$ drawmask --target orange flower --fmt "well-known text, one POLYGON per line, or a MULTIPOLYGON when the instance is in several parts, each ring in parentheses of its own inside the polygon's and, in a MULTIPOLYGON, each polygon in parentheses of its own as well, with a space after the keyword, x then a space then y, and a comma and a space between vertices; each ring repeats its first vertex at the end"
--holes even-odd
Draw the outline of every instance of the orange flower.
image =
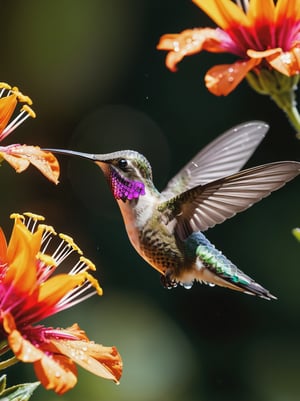
POLYGON ((220 27, 216 29, 208 28, 189 29, 177 34, 167 34, 162 36, 158 45, 158 49, 169 51, 166 60, 166 65, 170 70, 175 71, 177 63, 182 60, 185 56, 194 54, 204 50, 219 53, 224 52, 231 53, 238 57, 237 61, 232 64, 218 65, 212 68, 206 73, 205 82, 209 91, 216 95, 228 95, 242 81, 252 69, 259 74, 261 69, 273 70, 288 77, 298 75, 300 71, 300 0, 247 0, 241 5, 242 1, 237 1, 238 5, 230 0, 192 0, 220 27))
MULTIPOLYGON (((52 389, 60 395, 75 386, 77 380, 76 363, 98 376, 118 382, 122 372, 122 364, 120 356, 115 347, 107 347, 91 342, 77 324, 65 329, 47 327, 33 324, 44 318, 74 305, 95 294, 102 295, 102 290, 97 281, 87 270, 95 270, 95 266, 87 259, 82 256, 76 258, 76 263, 68 274, 64 273, 58 274, 55 270, 72 254, 83 255, 70 236, 62 234, 57 235, 52 227, 42 224, 43 217, 29 213, 13 214, 14 226, 8 246, 3 231, 0 230, 0 342, 6 341, 18 360, 33 363, 37 377, 46 389, 52 389), (56 250, 51 250, 54 238, 59 239, 59 244, 56 250)), ((4 346, 0 351, 8 351, 4 346)))
MULTIPOLYGON (((16 172, 23 172, 31 163, 39 170, 51 181, 57 184, 59 175, 59 165, 57 160, 53 154, 47 151, 43 151, 37 146, 31 146, 15 144, 14 145, 4 146, 0 146, 0 160, 4 159, 15 168, 16 172)), ((0 142, 4 139, 30 116, 31 117, 35 118, 35 114, 31 108, 28 106, 32 104, 31 99, 20 92, 17 87, 12 87, 5 83, 0 83, 0 142), (19 114, 9 123, 18 103, 25 103, 20 110, 19 114)))

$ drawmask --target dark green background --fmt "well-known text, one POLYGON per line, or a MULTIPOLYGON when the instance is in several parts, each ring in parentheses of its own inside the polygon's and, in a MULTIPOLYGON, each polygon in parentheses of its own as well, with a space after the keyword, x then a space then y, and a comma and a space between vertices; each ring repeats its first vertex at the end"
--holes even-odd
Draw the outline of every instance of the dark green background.
MULTIPOLYGON (((129 244, 119 212, 98 167, 88 162, 61 157, 61 183, 55 187, 32 168, 20 176, 4 163, 1 168, 1 225, 9 237, 12 224, 8 217, 11 212, 31 211, 44 215, 57 230, 71 235, 83 250, 85 255, 96 263, 99 279, 104 289, 104 297, 92 299, 51 319, 48 324, 65 327, 76 321, 86 330, 90 338, 106 345, 117 345, 124 359, 124 373, 120 386, 97 378, 79 369, 79 384, 60 400, 151 401, 299 401, 300 347, 299 341, 300 275, 300 246, 290 232, 300 221, 299 194, 299 178, 248 211, 206 232, 209 239, 243 270, 269 289, 279 300, 270 302, 224 289, 195 285, 190 291, 179 288, 169 291, 161 287, 159 275, 138 256, 129 244)), ((61 147, 100 153, 130 148, 143 152, 153 165, 154 178, 158 188, 162 189, 170 177, 207 143, 228 128, 243 121, 258 119, 268 122, 271 127, 268 135, 249 163, 253 165, 283 159, 299 160, 300 144, 284 115, 268 98, 257 95, 244 82, 230 95, 224 98, 213 97, 203 85, 204 74, 210 66, 234 60, 229 56, 204 53, 186 59, 179 66, 179 71, 173 75, 164 65, 165 54, 156 50, 156 44, 162 34, 199 26, 214 25, 191 1, 87 0, 27 0, 1 3, 1 80, 20 87, 23 92, 33 98, 37 119, 28 121, 8 138, 2 144, 18 143, 35 144, 44 147, 61 147)), ((23 380, 35 380, 32 367, 20 364, 8 373, 10 384, 23 380)), ((59 399, 54 393, 39 389, 32 399, 54 400, 59 399)))

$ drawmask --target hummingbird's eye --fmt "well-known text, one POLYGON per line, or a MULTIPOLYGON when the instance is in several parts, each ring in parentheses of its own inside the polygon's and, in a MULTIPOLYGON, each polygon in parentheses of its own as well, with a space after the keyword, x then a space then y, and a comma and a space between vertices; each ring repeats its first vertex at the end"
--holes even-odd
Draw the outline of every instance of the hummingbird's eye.
POLYGON ((126 168, 128 165, 128 163, 126 159, 120 159, 118 162, 119 169, 120 167, 122 170, 126 169, 126 168))

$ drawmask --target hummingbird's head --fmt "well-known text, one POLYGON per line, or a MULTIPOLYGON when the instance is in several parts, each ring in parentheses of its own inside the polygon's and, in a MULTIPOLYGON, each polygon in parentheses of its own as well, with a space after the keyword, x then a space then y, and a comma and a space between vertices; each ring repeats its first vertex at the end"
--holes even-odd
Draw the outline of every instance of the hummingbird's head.
POLYGON ((145 195, 145 187, 148 185, 152 186, 152 171, 151 166, 147 159, 141 154, 132 150, 127 150, 104 154, 93 154, 61 149, 46 149, 54 153, 76 156, 91 160, 99 166, 103 172, 110 186, 115 199, 124 201, 128 200, 137 199, 142 195, 145 195))
POLYGON ((117 200, 121 199, 125 202, 127 200, 138 199, 140 195, 145 195, 145 187, 148 183, 152 183, 152 171, 151 166, 147 159, 141 154, 135 151, 129 150, 125 150, 103 155, 95 155, 95 163, 100 167, 109 183, 114 196, 117 200))

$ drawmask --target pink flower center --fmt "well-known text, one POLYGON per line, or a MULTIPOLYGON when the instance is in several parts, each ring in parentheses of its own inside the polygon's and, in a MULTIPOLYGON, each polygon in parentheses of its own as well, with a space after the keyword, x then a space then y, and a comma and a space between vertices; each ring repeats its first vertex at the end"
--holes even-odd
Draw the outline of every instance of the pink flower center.
POLYGON ((289 51, 300 39, 300 21, 296 21, 290 18, 289 19, 285 19, 276 24, 265 20, 257 20, 251 28, 239 25, 232 26, 225 31, 236 45, 236 51, 233 52, 243 58, 247 58, 246 52, 249 49, 260 51, 276 48, 280 48, 284 51, 289 51))

